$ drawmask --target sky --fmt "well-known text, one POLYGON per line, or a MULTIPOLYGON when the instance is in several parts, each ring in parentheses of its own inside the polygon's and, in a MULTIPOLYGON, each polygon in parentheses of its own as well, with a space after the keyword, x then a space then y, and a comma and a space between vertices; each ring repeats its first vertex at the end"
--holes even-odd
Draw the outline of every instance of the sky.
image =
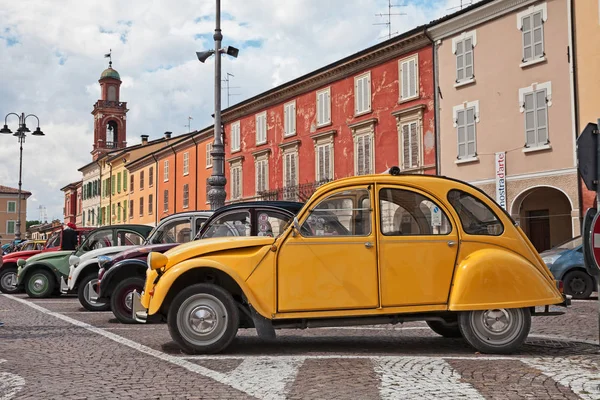
MULTIPOLYGON (((78 168, 90 162, 93 142, 93 105, 100 98, 99 76, 109 63, 104 56, 112 48, 113 68, 119 72, 122 80, 121 101, 128 102, 127 141, 129 145, 140 143, 140 135, 149 135, 151 140, 161 137, 166 130, 178 135, 188 131, 188 120, 193 131, 211 125, 214 108, 214 56, 203 65, 196 58, 195 51, 214 48, 213 38, 215 14, 215 0, 131 0, 126 2, 119 0, 0 0, 0 118, 12 112, 38 115, 44 137, 27 136, 23 152, 23 189, 33 193, 28 202, 27 220, 40 219, 40 208, 44 208, 48 219, 63 219, 63 193, 59 189, 82 178, 78 168)), ((388 12, 388 0, 221 0, 223 46, 231 45, 241 49, 237 60, 223 55, 222 74, 230 73, 230 98, 223 89, 222 106, 232 105, 337 60, 383 41, 388 35, 387 19, 376 15, 388 12)), ((392 33, 400 33, 457 10, 461 0, 394 0, 391 13, 400 14, 391 16, 392 33)), ((19 171, 19 145, 16 137, 0 134, 0 184, 17 188, 19 171)), ((17 117, 8 118, 9 128, 15 131, 18 126, 17 117)), ((38 124, 32 116, 26 121, 32 132, 38 124)))

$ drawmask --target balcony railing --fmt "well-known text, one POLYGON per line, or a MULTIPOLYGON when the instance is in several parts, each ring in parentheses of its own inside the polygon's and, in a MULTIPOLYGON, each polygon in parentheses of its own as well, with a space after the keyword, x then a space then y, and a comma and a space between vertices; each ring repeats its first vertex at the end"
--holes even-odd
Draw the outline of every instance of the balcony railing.
POLYGON ((283 200, 305 202, 309 199, 319 186, 331 181, 331 179, 317 181, 291 186, 261 192, 260 191, 256 197, 257 200, 272 201, 279 200, 283 200))
POLYGON ((94 106, 94 108, 102 107, 105 108, 115 108, 124 109, 126 108, 127 102, 110 101, 106 100, 98 100, 94 106))

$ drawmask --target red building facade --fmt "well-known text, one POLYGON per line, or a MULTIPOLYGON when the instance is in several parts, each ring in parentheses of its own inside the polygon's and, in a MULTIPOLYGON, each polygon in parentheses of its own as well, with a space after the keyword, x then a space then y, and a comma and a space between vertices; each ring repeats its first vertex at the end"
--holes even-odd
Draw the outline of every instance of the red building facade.
POLYGON ((228 201, 256 198, 304 200, 322 182, 349 176, 383 172, 397 164, 404 172, 435 174, 436 168, 433 81, 433 60, 431 43, 421 28, 367 49, 224 110, 222 114, 225 133, 225 152, 228 201))
POLYGON ((64 192, 64 208, 63 212, 65 224, 72 223, 77 224, 77 217, 81 210, 80 198, 77 193, 81 191, 82 181, 73 182, 60 189, 64 192))

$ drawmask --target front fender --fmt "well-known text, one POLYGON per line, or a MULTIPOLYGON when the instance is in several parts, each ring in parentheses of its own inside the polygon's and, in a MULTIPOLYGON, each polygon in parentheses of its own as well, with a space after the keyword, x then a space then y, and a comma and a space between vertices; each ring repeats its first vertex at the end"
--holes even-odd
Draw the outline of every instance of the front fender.
POLYGON ((68 284, 69 290, 73 290, 78 284, 78 280, 82 277, 82 273, 85 269, 91 265, 95 264, 97 269, 99 269, 98 260, 97 258, 92 258, 81 263, 77 265, 77 267, 70 266, 70 270, 68 280, 68 284))
MULTIPOLYGON (((158 282, 154 287, 154 292, 153 296, 149 298, 148 311, 148 315, 156 314, 160 309, 172 286, 179 276, 190 270, 197 268, 213 268, 224 272, 238 284, 248 301, 259 314, 266 318, 271 319, 271 315, 265 310, 261 308, 260 304, 246 283, 234 269, 210 259, 196 258, 181 262, 167 270, 161 277, 158 282)), ((147 277, 146 288, 152 287, 152 282, 149 282, 147 277)))
POLYGON ((472 253, 461 262, 456 269, 449 301, 449 311, 483 310, 493 308, 518 308, 557 304, 561 304, 564 300, 555 283, 546 278, 537 268, 524 258, 507 250, 499 249, 482 249, 472 253))
MULTIPOLYGON (((113 289, 119 282, 119 281, 114 278, 121 273, 127 273, 127 277, 134 276, 134 272, 139 268, 145 271, 147 267, 146 261, 137 259, 126 259, 118 262, 109 268, 103 276, 101 280, 99 289, 102 296, 106 295, 110 295, 113 289)), ((140 277, 144 278, 144 274, 140 277)))
POLYGON ((39 269, 45 269, 52 273, 55 278, 57 283, 59 283, 62 275, 58 269, 53 265, 49 263, 44 262, 32 263, 34 264, 24 266, 18 273, 17 278, 17 286, 24 285, 24 279, 29 272, 39 269))

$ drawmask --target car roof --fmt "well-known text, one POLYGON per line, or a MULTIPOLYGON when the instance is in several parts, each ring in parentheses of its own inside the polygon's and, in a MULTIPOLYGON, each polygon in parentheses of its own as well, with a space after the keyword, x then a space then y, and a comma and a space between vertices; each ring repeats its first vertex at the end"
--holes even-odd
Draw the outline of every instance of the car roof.
POLYGON ((286 210, 296 214, 301 210, 304 205, 304 203, 293 201, 284 201, 280 200, 276 201, 246 201, 234 203, 229 204, 222 207, 218 208, 215 212, 221 213, 225 211, 232 210, 240 208, 245 208, 249 207, 253 208, 264 207, 272 207, 286 210))
POLYGON ((214 212, 215 211, 207 210, 198 210, 196 211, 188 211, 171 214, 160 219, 159 223, 161 223, 166 220, 183 216, 203 216, 210 217, 214 212))

